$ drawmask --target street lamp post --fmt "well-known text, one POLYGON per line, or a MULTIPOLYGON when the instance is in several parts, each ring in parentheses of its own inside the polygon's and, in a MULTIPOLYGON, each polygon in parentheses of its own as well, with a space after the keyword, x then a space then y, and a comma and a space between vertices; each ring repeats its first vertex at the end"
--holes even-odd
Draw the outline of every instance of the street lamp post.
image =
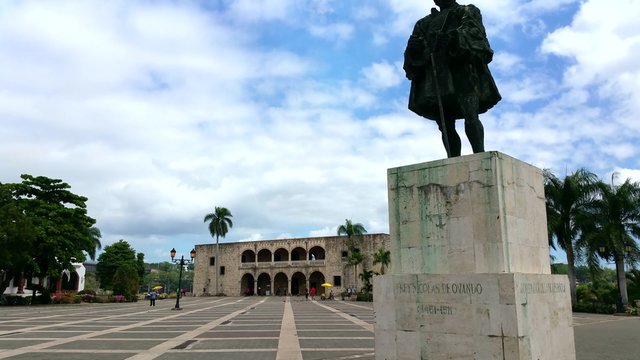
POLYGON ((171 262, 178 263, 180 267, 178 288, 175 307, 171 310, 181 310, 179 302, 181 295, 181 284, 182 274, 183 268, 185 264, 189 264, 194 262, 196 253, 195 249, 192 249, 190 253, 191 260, 185 260, 183 254, 180 259, 174 259, 176 254, 175 247, 170 252, 171 258, 171 262))

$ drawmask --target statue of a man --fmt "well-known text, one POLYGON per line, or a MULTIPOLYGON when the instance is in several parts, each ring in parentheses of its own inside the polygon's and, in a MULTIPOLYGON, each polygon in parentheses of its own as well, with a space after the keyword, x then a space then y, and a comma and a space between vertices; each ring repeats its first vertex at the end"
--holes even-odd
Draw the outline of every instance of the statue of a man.
POLYGON ((419 115, 437 122, 449 158, 461 155, 461 140, 455 129, 455 119, 465 119, 465 132, 475 154, 484 151, 484 128, 477 115, 485 112, 501 100, 500 95, 487 65, 492 61, 493 53, 485 33, 480 10, 473 5, 460 5, 454 0, 433 0, 440 10, 432 8, 431 14, 417 21, 404 54, 404 68, 407 77, 411 82, 409 109, 419 115))

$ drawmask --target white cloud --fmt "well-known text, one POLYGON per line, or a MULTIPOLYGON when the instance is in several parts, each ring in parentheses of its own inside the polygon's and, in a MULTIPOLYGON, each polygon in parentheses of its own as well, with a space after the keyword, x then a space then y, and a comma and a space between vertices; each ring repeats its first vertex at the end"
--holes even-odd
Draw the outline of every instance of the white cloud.
POLYGON ((337 233, 337 226, 335 227, 325 227, 321 229, 318 229, 309 231, 309 237, 314 237, 335 236, 337 233))
POLYGON ((353 34, 354 30, 353 25, 345 23, 332 23, 334 24, 320 25, 310 25, 309 30, 311 34, 317 37, 332 41, 342 42, 347 40, 351 38, 353 34))
POLYGON ((365 83, 375 89, 383 89, 399 85, 404 79, 401 67, 401 65, 395 64, 390 64, 387 62, 383 62, 379 63, 375 63, 361 70, 365 83))

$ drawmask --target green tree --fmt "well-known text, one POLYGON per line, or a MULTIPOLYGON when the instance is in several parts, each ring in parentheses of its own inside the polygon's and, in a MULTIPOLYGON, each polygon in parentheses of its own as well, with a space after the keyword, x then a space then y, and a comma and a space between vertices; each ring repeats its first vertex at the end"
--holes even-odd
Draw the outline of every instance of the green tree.
POLYGON ((363 287, 362 289, 365 294, 369 294, 372 293, 373 287, 371 280, 374 276, 374 272, 371 270, 363 270, 360 274, 359 276, 363 283, 363 287))
POLYGON ((85 284, 84 289, 87 290, 91 290, 95 291, 99 289, 100 285, 97 279, 96 273, 94 272, 87 272, 85 275, 85 284))
POLYGON ((205 215, 204 222, 209 222, 208 228, 211 236, 216 238, 215 263, 216 270, 215 273, 215 284, 216 294, 220 294, 219 283, 219 267, 220 263, 218 253, 219 255, 219 237, 224 238, 233 224, 231 219, 232 215, 228 209, 224 207, 215 207, 214 212, 205 215))
POLYGON ((576 290, 575 267, 577 253, 576 244, 581 234, 581 219, 585 218, 587 208, 597 193, 597 185, 598 180, 596 175, 584 169, 580 169, 561 180, 548 171, 544 171, 544 185, 546 200, 546 207, 549 241, 552 246, 554 238, 558 246, 566 252, 568 269, 567 274, 569 278, 572 304, 576 305, 576 290))
POLYGON ((374 265, 378 264, 382 265, 380 267, 380 274, 383 275, 385 274, 385 270, 389 265, 391 261, 390 252, 390 251, 384 249, 386 248, 381 247, 373 254, 373 263, 374 265))
POLYGON ((32 227, 28 218, 18 207, 17 200, 13 197, 11 189, 8 185, 0 184, 0 249, 5 249, 5 251, 0 251, 0 295, 4 292, 13 277, 20 274, 30 273, 33 268, 33 264, 31 260, 30 252, 35 236, 32 227))
POLYGON ((640 235, 640 183, 632 182, 628 179, 622 184, 617 186, 599 182, 600 196, 593 202, 591 210, 592 215, 585 229, 585 246, 588 246, 588 263, 594 268, 599 262, 598 257, 607 261, 612 261, 615 265, 617 282, 619 294, 619 305, 628 306, 628 298, 625 271, 625 261, 633 263, 637 261, 640 253, 636 240, 640 235))
POLYGON ((41 285, 45 276, 58 277, 64 269, 73 270, 72 263, 86 261, 85 251, 90 257, 95 255, 95 250, 99 245, 99 231, 93 227, 96 221, 87 215, 86 202, 88 198, 71 193, 70 186, 58 179, 52 179, 41 176, 35 177, 30 175, 22 174, 22 183, 10 185, 13 195, 17 202, 19 208, 29 220, 35 238, 29 249, 30 254, 34 264, 34 273, 39 277, 41 285))
POLYGON ((129 278, 115 277, 118 269, 126 269, 138 279, 137 284, 141 281, 139 270, 138 256, 142 255, 142 260, 144 255, 141 253, 137 256, 135 251, 126 240, 121 240, 105 247, 103 252, 98 258, 96 274, 101 285, 105 289, 114 290, 123 288, 128 288, 129 284, 129 278), (126 283, 119 283, 124 280, 126 283))
POLYGON ((127 301, 137 301, 137 293, 139 286, 140 278, 137 272, 137 264, 129 262, 127 262, 118 267, 113 276, 112 283, 114 294, 119 294, 124 295, 127 301))

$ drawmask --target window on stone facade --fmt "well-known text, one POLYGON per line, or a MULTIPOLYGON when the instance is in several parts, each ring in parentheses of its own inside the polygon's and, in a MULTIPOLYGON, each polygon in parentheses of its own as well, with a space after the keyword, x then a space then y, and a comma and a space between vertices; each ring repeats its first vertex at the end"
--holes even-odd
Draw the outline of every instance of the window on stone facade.
POLYGON ((210 266, 215 266, 215 257, 210 257, 210 266))
POLYGON ((342 257, 343 258, 347 258, 348 256, 348 251, 342 251, 341 255, 342 257))
POLYGON ((225 273, 225 266, 221 266, 220 269, 220 275, 224 275, 225 273))
POLYGON ((341 276, 334 276, 333 279, 333 285, 336 286, 341 286, 341 276))

